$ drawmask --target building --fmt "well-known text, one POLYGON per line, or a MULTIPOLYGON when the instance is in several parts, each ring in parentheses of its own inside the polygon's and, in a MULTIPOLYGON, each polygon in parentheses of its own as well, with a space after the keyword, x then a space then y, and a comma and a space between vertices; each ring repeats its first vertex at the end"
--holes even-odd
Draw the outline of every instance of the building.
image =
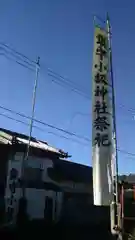
POLYGON ((19 200, 22 195, 22 185, 25 184, 27 204, 27 213, 30 219, 41 219, 49 217, 57 222, 62 216, 67 218, 67 213, 72 204, 75 213, 75 206, 81 209, 86 203, 91 204, 93 203, 92 176, 92 168, 71 162, 66 160, 69 156, 63 151, 49 146, 47 142, 40 141, 32 137, 30 144, 30 151, 29 158, 26 164, 24 174, 24 179, 22 179, 22 162, 25 157, 28 143, 28 136, 4 129, 0 129, 0 149, 1 153, 0 172, 0 194, 1 212, 5 209, 6 214, 4 215, 8 221, 16 221, 19 205, 19 200))
POLYGON ((61 222, 69 225, 70 222, 70 224, 74 223, 78 224, 82 222, 84 223, 90 221, 91 215, 90 210, 91 212, 91 206, 93 206, 93 197, 92 176, 92 168, 87 166, 82 165, 67 161, 55 161, 53 169, 48 169, 48 173, 51 179, 55 180, 61 187, 62 191, 62 198, 63 196, 61 211, 61 222))

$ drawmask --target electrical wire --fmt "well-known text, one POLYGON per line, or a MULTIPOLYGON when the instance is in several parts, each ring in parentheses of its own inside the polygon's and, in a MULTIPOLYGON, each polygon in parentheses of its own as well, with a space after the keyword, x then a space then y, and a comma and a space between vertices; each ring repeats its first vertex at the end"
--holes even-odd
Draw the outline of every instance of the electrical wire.
MULTIPOLYGON (((30 70, 31 71, 35 71, 35 69, 36 61, 31 60, 30 58, 12 48, 6 44, 1 42, 0 43, 0 51, 5 51, 1 53, 0 54, 1 55, 2 55, 8 59, 9 60, 14 61, 18 64, 30 70), (9 55, 13 56, 15 59, 9 57, 9 55), (23 62, 20 62, 21 61, 23 62)), ((84 91, 82 91, 82 86, 77 85, 77 84, 69 79, 64 77, 60 74, 50 68, 46 67, 48 66, 45 67, 41 65, 41 71, 43 67, 44 68, 47 70, 48 74, 52 79, 51 81, 65 88, 66 87, 68 87, 74 92, 89 100, 91 100, 91 97, 84 91)), ((126 106, 122 104, 119 104, 119 108, 123 108, 127 110, 128 112, 135 113, 135 109, 133 108, 126 108, 126 106)))
POLYGON ((89 97, 84 88, 82 88, 84 87, 77 84, 69 79, 64 77, 53 70, 52 70, 49 68, 47 68, 48 74, 49 76, 58 80, 65 83, 66 84, 68 84, 71 88, 72 90, 76 90, 77 93, 81 93, 84 94, 88 99, 89 97))
POLYGON ((49 73, 47 74, 53 79, 51 81, 55 82, 57 85, 57 83, 62 86, 64 86, 62 87, 68 86, 71 90, 72 91, 80 95, 89 100, 91 99, 90 96, 86 95, 88 94, 82 91, 76 87, 73 86, 69 84, 65 81, 56 76, 49 73), (63 85, 61 85, 62 82, 63 85))
POLYGON ((12 48, 8 45, 2 42, 0 42, 0 46, 1 45, 6 48, 10 50, 14 53, 22 57, 23 58, 27 59, 28 61, 36 65, 36 61, 34 61, 29 58, 25 55, 17 51, 13 48, 12 48))
MULTIPOLYGON (((34 71, 34 69, 30 68, 30 66, 35 67, 33 66, 37 63, 23 54, 17 51, 6 44, 1 42, 0 41, 0 45, 4 48, 0 47, 0 50, 4 50, 4 53, 0 53, 0 55, 2 55, 8 59, 14 61, 18 64, 32 71, 34 71), (7 55, 10 55, 14 57, 16 59, 13 59, 7 55), (18 61, 19 59, 20 61, 21 59, 22 63, 18 61), (10 52, 6 51, 9 50, 10 50, 10 52), (17 58, 18 60, 16 60, 17 58)), ((92 99, 86 93, 75 87, 75 83, 52 70, 53 69, 47 68, 48 72, 48 76, 49 75, 53 78, 52 81, 64 87, 67 85, 75 92, 83 96, 88 99, 92 99)), ((33 120, 36 122, 44 125, 55 129, 69 135, 81 138, 83 138, 83 140, 90 141, 90 139, 76 134, 54 126, 36 119, 33 120)), ((21 113, 18 113, 12 110, 0 106, 0 108, 4 109, 25 118, 29 119, 31 118, 21 113)), ((122 108, 126 109, 128 112, 135 113, 135 109, 133 108, 126 108, 125 105, 121 104, 119 104, 119 107, 122 108)), ((133 153, 126 152, 125 150, 122 150, 123 153, 130 155, 135 156, 135 154, 133 153)), ((118 150, 119 152, 119 149, 118 150)))
POLYGON ((27 69, 29 69, 31 71, 35 71, 35 70, 22 63, 17 60, 14 59, 10 57, 4 53, 0 53, 0 55, 11 61, 13 61, 27 69))
MULTIPOLYGON (((84 140, 88 142, 90 141, 90 139, 86 137, 79 135, 73 132, 71 132, 61 128, 55 126, 42 121, 34 118, 34 122, 36 122, 43 125, 59 131, 71 136, 73 136, 84 140)), ((31 118, 30 116, 26 116, 25 114, 18 112, 15 111, 11 109, 3 107, 4 106, 0 106, 0 109, 2 109, 17 115, 27 119, 31 119, 31 118)))
MULTIPOLYGON (((14 61, 18 64, 30 70, 31 71, 35 71, 35 66, 36 62, 32 60, 28 57, 12 48, 6 44, 1 42, 0 43, 0 50, 4 51, 5 52, 0 52, 0 56, 1 55, 5 57, 9 60, 14 61), (10 57, 9 56, 15 57, 14 58, 14 59, 10 57), (23 62, 20 62, 21 61, 23 62)), ((74 92, 89 100, 91 100, 91 97, 84 91, 82 91, 82 86, 77 85, 72 81, 71 80, 64 77, 60 74, 50 68, 46 67, 45 68, 47 71, 49 76, 52 78, 51 81, 58 85, 59 85, 65 88, 66 87, 68 87, 74 92)), ((134 113, 135 113, 135 108, 126 108, 126 106, 120 103, 118 107, 124 109, 129 112, 134 113)), ((41 71, 43 67, 41 64, 41 71)))
MULTIPOLYGON (((34 128, 42 132, 46 132, 46 133, 54 135, 58 137, 63 138, 70 141, 75 142, 81 145, 85 146, 89 146, 89 144, 84 143, 75 139, 70 138, 59 134, 54 132, 48 131, 47 131, 44 129, 35 125, 33 125, 33 129, 34 128)), ((29 125, 28 123, 18 119, 12 117, 7 115, 8 114, 0 113, 0 117, 1 116, 14 121, 18 123, 20 123, 26 126, 30 126, 29 125)))
MULTIPOLYGON (((34 67, 35 67, 36 63, 37 62, 30 59, 30 58, 12 48, 8 45, 2 42, 0 42, 1 47, 0 48, 1 49, 5 51, 6 51, 4 55, 4 53, 0 53, 0 55, 7 57, 7 59, 14 61, 19 64, 26 68, 27 68, 32 71, 35 71, 35 69, 32 69, 29 67, 30 65, 34 67), (8 56, 5 55, 7 54, 14 56, 16 58, 18 58, 20 56, 21 58, 18 59, 21 59, 22 57, 22 61, 24 63, 21 63, 18 61, 13 59, 8 56), (25 63, 29 65, 29 66, 23 65, 25 63), (9 52, 6 50, 10 50, 9 52)), ((75 83, 69 79, 68 79, 64 77, 60 74, 51 69, 52 68, 44 67, 47 69, 48 73, 48 75, 50 74, 53 79, 52 78, 52 82, 54 82, 59 85, 64 86, 62 87, 69 86, 71 89, 71 85, 72 83, 75 87, 76 85, 75 90, 72 85, 72 90, 74 89, 75 92, 90 100, 91 100, 91 98, 86 92, 82 91, 82 86, 81 86, 77 88, 76 83, 75 83), (71 84, 68 84, 69 83, 71 84)), ((127 110, 128 112, 135 113, 135 108, 128 108, 123 104, 119 104, 118 107, 127 110)), ((42 68, 43 68, 42 64, 41 67, 42 68)))
POLYGON ((135 157, 135 153, 133 153, 123 150, 117 149, 118 151, 123 153, 124 154, 129 155, 133 157, 135 157))
MULTIPOLYGON (((7 45, 3 43, 0 42, 0 51, 5 51, 1 53, 0 54, 1 55, 2 55, 8 59, 14 61, 18 64, 24 67, 30 69, 28 70, 34 71, 35 66, 36 62, 33 61, 29 59, 29 58, 13 49, 14 48, 11 48, 7 45), (14 57, 14 59, 9 57, 9 55, 13 57, 14 57), (26 61, 26 59, 30 61, 31 62, 26 61), (1 46, 2 44, 2 48, 1 46), (33 64, 34 62, 34 66, 33 64)), ((51 69, 46 67, 45 67, 47 71, 48 75, 48 76, 52 78, 52 82, 53 82, 64 87, 68 87, 74 92, 88 99, 90 99, 90 98, 87 93, 82 90, 83 87, 78 85, 69 79, 66 78, 57 73, 51 69)), ((44 66, 40 67, 43 68, 43 67, 44 66)))
MULTIPOLYGON (((56 130, 60 131, 65 134, 76 137, 77 138, 87 141, 88 143, 92 142, 92 140, 86 137, 84 137, 75 133, 71 132, 61 128, 59 128, 55 126, 39 120, 35 119, 34 118, 34 122, 36 122, 43 125, 56 130)), ((21 117, 28 119, 30 119, 30 117, 23 114, 24 113, 17 112, 8 108, 7 108, 0 106, 0 109, 2 109, 7 111, 13 114, 15 114, 21 117)), ((132 158, 135 157, 135 153, 130 152, 123 150, 119 148, 117 148, 118 152, 119 152, 126 155, 132 156, 132 158)), ((34 125, 35 128, 40 129, 42 132, 43 128, 42 131, 41 128, 34 125)), ((16 120, 19 122, 24 124, 23 121, 20 120, 16 120)), ((8 116, 8 118, 9 118, 13 120, 13 118, 8 116)), ((57 135, 56 134, 51 132, 51 134, 57 135)), ((0 114, 0 115, 4 115, 2 114, 4 113, 0 114)), ((26 122, 25 125, 27 124, 26 122)), ((61 137, 63 137, 62 135, 61 137)), ((65 136, 64 138, 66 138, 65 136)), ((81 144, 83 144, 82 142, 81 144)))
POLYGON ((35 65, 34 65, 26 60, 25 59, 21 59, 23 58, 17 55, 15 55, 17 54, 13 52, 13 53, 9 51, 10 50, 2 47, 1 46, 0 44, 0 51, 4 52, 6 54, 4 55, 9 55, 15 58, 16 59, 20 60, 18 61, 23 61, 23 62, 31 67, 34 67, 35 69, 35 65))

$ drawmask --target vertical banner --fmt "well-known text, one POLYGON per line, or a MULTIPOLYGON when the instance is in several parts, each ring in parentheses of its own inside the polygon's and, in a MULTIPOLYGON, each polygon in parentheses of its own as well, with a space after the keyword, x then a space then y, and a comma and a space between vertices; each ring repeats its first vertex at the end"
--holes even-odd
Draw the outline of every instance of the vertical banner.
POLYGON ((107 32, 99 27, 95 27, 94 44, 93 68, 92 75, 92 93, 93 97, 92 102, 92 148, 93 172, 93 183, 94 201, 94 205, 104 205, 109 206, 111 198, 111 191, 109 185, 111 185, 112 178, 111 174, 112 142, 112 106, 110 105, 109 92, 110 87, 109 80, 109 68, 108 45, 108 41, 107 32), (109 182, 110 179, 110 184, 109 182))

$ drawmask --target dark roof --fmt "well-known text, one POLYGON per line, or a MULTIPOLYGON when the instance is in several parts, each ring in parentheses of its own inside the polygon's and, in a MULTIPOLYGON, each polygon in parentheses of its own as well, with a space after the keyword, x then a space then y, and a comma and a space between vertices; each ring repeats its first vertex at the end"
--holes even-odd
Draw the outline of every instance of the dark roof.
MULTIPOLYGON (((31 140, 31 147, 35 148, 42 149, 42 151, 50 151, 50 152, 58 154, 61 159, 57 158, 53 161, 54 165, 54 167, 53 169, 49 169, 48 173, 52 179, 57 179, 57 181, 62 181, 66 180, 76 182, 92 183, 92 167, 90 167, 80 164, 69 161, 64 160, 62 159, 68 157, 68 153, 66 153, 60 149, 52 148, 54 147, 49 146, 47 142, 45 142, 35 139, 37 138, 32 137, 31 140)), ((17 144, 28 144, 28 136, 23 134, 17 133, 6 129, 0 128, 0 143, 9 144, 12 146, 12 138, 15 137, 18 142, 17 144)))
MULTIPOLYGON (((11 136, 13 136, 23 138, 27 140, 29 139, 29 136, 28 136, 24 134, 15 132, 7 129, 1 128, 0 127, 0 132, 3 132, 10 135, 11 136)), ((34 142, 36 142, 36 138, 32 137, 31 136, 31 140, 34 142)), ((1 134, 0 133, 0 135, 1 135, 1 134)))
POLYGON ((53 169, 49 169, 49 173, 48 171, 49 176, 53 179, 57 179, 57 181, 66 181, 66 180, 70 181, 86 183, 92 183, 92 167, 87 166, 76 163, 69 161, 62 160, 58 160, 54 162, 54 167, 53 169))
POLYGON ((135 174, 130 174, 128 175, 120 175, 119 178, 120 181, 124 181, 132 184, 134 183, 135 185, 135 174))
MULTIPOLYGON (((4 144, 8 144, 12 146, 13 144, 13 140, 15 140, 15 143, 19 145, 23 145, 27 146, 28 144, 29 136, 15 132, 11 131, 6 129, 0 128, 0 143, 4 144)), ((38 149, 43 151, 46 152, 50 152, 59 155, 59 157, 67 158, 69 154, 60 149, 55 148, 49 145, 47 142, 41 141, 31 136, 30 147, 34 149, 38 149)))

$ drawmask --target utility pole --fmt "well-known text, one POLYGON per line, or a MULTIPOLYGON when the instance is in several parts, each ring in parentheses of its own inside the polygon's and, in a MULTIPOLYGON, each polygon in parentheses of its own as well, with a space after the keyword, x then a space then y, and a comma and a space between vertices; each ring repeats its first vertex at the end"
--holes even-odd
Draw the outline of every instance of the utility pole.
POLYGON ((115 204, 114 211, 115 224, 118 228, 119 222, 119 216, 118 212, 119 200, 119 188, 118 190, 119 185, 118 180, 119 182, 118 175, 118 161, 117 144, 117 137, 116 120, 115 102, 114 79, 113 73, 112 58, 112 54, 111 37, 111 31, 110 20, 108 14, 107 15, 107 19, 106 23, 107 25, 108 43, 109 53, 109 65, 110 69, 109 70, 111 82, 112 94, 112 105, 113 113, 112 111, 113 125, 113 138, 114 144, 115 158, 114 162, 115 160, 114 166, 115 164, 115 173, 113 177, 113 187, 114 193, 113 191, 114 199, 114 206, 115 204))
POLYGON ((22 186, 22 197, 25 198, 25 179, 24 175, 27 159, 28 161, 30 149, 30 145, 32 134, 33 124, 34 120, 35 106, 36 100, 37 86, 39 73, 40 67, 40 58, 38 57, 36 64, 36 74, 35 78, 33 91, 32 104, 32 112, 30 121, 29 130, 29 137, 28 142, 26 155, 24 157, 22 163, 22 177, 23 181, 22 186))

